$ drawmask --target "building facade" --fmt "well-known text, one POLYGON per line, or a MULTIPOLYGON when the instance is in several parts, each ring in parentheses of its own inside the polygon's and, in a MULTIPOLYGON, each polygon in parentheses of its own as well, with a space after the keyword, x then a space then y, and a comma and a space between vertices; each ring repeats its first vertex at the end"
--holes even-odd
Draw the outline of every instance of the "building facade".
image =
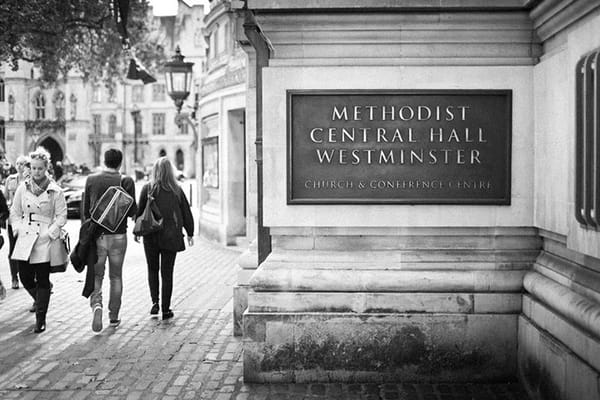
POLYGON ((260 264, 249 280, 248 305, 243 317, 245 380, 260 382, 420 380, 434 382, 521 379, 534 399, 598 399, 600 370, 600 239, 596 220, 598 125, 596 121, 597 65, 600 52, 600 5, 594 1, 563 2, 553 1, 396 2, 344 0, 326 4, 299 5, 296 1, 248 0, 234 4, 247 41, 255 50, 249 66, 256 74, 256 114, 246 120, 255 119, 258 165, 257 242, 260 264), (262 241, 272 247, 261 261, 262 241))
POLYGON ((201 176, 198 181, 200 192, 200 231, 202 235, 225 244, 234 244, 240 240, 245 240, 249 229, 254 225, 248 217, 248 181, 251 172, 248 165, 253 160, 248 157, 247 149, 249 145, 246 132, 247 59, 246 54, 235 39, 235 13, 231 10, 230 1, 214 0, 210 3, 210 10, 204 18, 204 34, 207 45, 206 61, 200 79, 197 83, 199 95, 197 117, 200 129, 199 151, 201 176))
MULTIPOLYGON (((108 88, 104 82, 85 81, 77 73, 70 73, 66 80, 61 80, 52 85, 45 85, 39 79, 39 71, 29 63, 21 61, 19 71, 13 71, 6 65, 0 66, 0 78, 3 82, 5 97, 4 102, 0 97, 0 121, 4 121, 4 152, 7 160, 13 162, 18 155, 27 153, 37 146, 45 146, 50 152, 54 162, 85 164, 89 167, 101 166, 102 155, 107 148, 114 147, 122 149, 124 154, 123 172, 133 175, 136 169, 146 169, 160 156, 167 156, 184 176, 194 177, 196 173, 196 125, 189 123, 177 124, 175 120, 176 110, 166 91, 163 75, 156 75, 157 82, 145 85, 138 81, 126 80, 108 88)), ((197 71, 201 70, 206 47, 203 40, 188 41, 187 37, 201 37, 204 12, 202 5, 190 5, 180 0, 177 16, 151 18, 154 33, 165 45, 168 55, 174 54, 176 45, 180 45, 188 61, 196 62, 197 71)))

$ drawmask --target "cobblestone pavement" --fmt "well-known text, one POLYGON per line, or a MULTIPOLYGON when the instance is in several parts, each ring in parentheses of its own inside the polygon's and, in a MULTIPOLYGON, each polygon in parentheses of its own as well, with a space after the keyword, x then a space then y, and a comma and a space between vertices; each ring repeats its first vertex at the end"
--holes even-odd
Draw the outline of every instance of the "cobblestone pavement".
MULTIPOLYGON (((236 277, 235 261, 240 252, 198 239, 196 245, 177 256, 172 306, 176 318, 166 322, 149 315, 150 304, 142 246, 130 240, 124 266, 124 287, 121 325, 116 328, 108 327, 107 307, 105 303, 104 331, 95 335, 91 329, 91 312, 87 300, 80 295, 84 277, 70 267, 66 273, 52 275, 54 289, 47 318, 48 330, 41 334, 33 334, 34 315, 28 312, 31 301, 24 289, 8 290, 8 296, 0 305, 0 399, 209 399, 213 400, 294 399, 397 399, 424 400, 501 399, 526 400, 526 395, 518 384, 481 385, 377 384, 280 384, 274 385, 244 384, 242 377, 242 340, 232 336, 232 287, 236 277)), ((0 252, 0 273, 5 283, 10 280, 4 247, 0 252)), ((78 221, 70 221, 68 226, 72 239, 76 237, 78 221)), ((107 301, 108 281, 105 277, 105 302, 107 301)))

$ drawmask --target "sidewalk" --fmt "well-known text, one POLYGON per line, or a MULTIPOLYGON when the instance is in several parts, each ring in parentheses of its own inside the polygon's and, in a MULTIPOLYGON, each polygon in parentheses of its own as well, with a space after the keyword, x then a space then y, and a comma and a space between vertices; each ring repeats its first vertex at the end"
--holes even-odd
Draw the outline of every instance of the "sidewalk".
MULTIPOLYGON (((0 306, 0 399, 209 399, 213 400, 292 399, 407 399, 414 400, 502 399, 523 400, 527 398, 520 385, 338 384, 290 384, 264 385, 244 384, 242 377, 242 340, 232 336, 232 287, 236 278, 235 261, 240 252, 198 239, 196 245, 177 256, 172 307, 176 318, 166 322, 149 315, 150 304, 142 246, 130 241, 124 267, 124 287, 121 325, 117 328, 107 327, 108 278, 105 278, 105 303, 104 330, 98 334, 91 332, 91 312, 87 300, 80 295, 84 277, 70 268, 65 274, 53 275, 54 291, 47 318, 48 330, 40 335, 32 333, 35 316, 27 311, 32 302, 24 289, 8 290, 8 295, 0 306)), ((0 264, 4 282, 9 276, 6 264, 0 264)), ((6 259, 5 248, 0 253, 1 261, 6 259)))

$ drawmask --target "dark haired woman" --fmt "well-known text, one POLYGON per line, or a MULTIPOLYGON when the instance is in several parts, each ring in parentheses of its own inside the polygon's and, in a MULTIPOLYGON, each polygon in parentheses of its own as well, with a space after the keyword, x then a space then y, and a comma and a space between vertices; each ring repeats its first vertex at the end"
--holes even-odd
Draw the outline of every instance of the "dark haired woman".
MULTIPOLYGON (((149 314, 156 315, 159 311, 159 271, 162 279, 161 306, 163 319, 171 319, 174 315, 170 307, 172 291, 174 265, 177 252, 185 250, 182 231, 183 227, 187 233, 187 241, 189 246, 193 246, 194 223, 189 204, 182 190, 175 180, 172 164, 166 157, 160 157, 154 164, 151 175, 151 181, 142 188, 138 205, 138 210, 136 218, 140 216, 144 210, 149 196, 153 198, 163 218, 163 227, 160 231, 144 236, 143 244, 148 268, 148 280, 151 298, 153 304, 149 314)), ((136 237, 136 242, 140 239, 136 237)))

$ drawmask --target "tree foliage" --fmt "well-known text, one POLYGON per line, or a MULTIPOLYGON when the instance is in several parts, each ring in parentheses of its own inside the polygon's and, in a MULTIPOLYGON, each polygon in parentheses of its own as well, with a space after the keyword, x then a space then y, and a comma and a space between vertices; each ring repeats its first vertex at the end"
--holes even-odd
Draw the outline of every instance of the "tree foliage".
MULTIPOLYGON (((111 12, 111 0, 0 0, 0 62, 8 62, 16 71, 20 60, 32 62, 42 70, 42 80, 52 82, 64 76, 71 70, 78 70, 86 79, 103 80, 109 82, 124 79, 129 59, 123 49, 115 20, 111 12)), ((151 73, 155 73, 166 59, 165 50, 157 35, 151 35, 147 0, 131 0, 127 28, 132 49, 135 55, 151 73)))

